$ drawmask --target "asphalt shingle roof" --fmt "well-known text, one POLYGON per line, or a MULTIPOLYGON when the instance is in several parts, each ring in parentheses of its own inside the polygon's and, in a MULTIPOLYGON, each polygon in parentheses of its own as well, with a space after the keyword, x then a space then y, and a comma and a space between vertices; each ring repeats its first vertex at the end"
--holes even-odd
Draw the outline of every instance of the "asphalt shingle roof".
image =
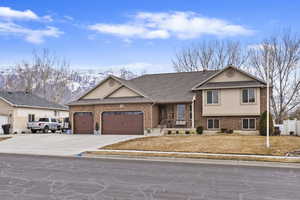
POLYGON ((147 95, 156 102, 160 103, 175 102, 187 102, 192 101, 194 93, 191 90, 195 85, 199 83, 204 81, 217 72, 216 70, 206 70, 208 71, 190 72, 170 73, 156 74, 144 75, 131 80, 129 81, 135 85, 147 95))
POLYGON ((246 81, 230 82, 208 83, 210 82, 205 83, 208 79, 221 72, 227 69, 226 68, 222 70, 209 70, 194 72, 167 73, 157 74, 147 74, 130 80, 126 80, 113 76, 117 80, 124 85, 141 94, 145 98, 141 97, 135 98, 131 97, 121 98, 110 98, 87 100, 79 100, 71 103, 68 105, 76 105, 99 104, 128 103, 148 102, 161 103, 170 103, 191 102, 193 98, 194 94, 192 90, 195 87, 200 83, 204 83, 196 89, 208 88, 227 87, 252 86, 263 86, 264 84, 261 80, 246 81))
POLYGON ((68 110, 68 107, 55 103, 49 101, 39 97, 30 93, 22 92, 14 92, 4 91, 0 91, 0 97, 4 99, 10 103, 16 106, 23 107, 21 106, 28 107, 33 107, 44 108, 53 109, 64 110, 68 110))

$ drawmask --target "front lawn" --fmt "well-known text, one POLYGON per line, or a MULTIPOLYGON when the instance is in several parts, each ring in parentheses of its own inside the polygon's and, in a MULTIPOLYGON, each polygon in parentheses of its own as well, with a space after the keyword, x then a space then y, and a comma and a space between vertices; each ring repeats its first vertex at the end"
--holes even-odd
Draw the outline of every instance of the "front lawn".
POLYGON ((10 138, 11 137, 0 137, 0 141, 2 141, 10 138))
POLYGON ((251 136, 229 135, 197 136, 160 136, 140 138, 118 143, 106 146, 101 149, 118 150, 134 150, 157 151, 191 152, 216 153, 248 154, 273 155, 284 155, 288 152, 300 150, 300 137, 290 136, 274 136, 270 137, 271 148, 267 149, 265 146, 265 141, 266 137, 260 136, 251 136))

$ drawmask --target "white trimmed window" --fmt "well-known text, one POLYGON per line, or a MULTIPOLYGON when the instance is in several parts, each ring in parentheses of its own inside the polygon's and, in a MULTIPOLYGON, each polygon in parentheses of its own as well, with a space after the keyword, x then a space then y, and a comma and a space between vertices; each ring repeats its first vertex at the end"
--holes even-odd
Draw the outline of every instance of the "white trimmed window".
POLYGON ((182 121, 186 120, 185 119, 185 113, 186 107, 185 109, 185 104, 177 104, 177 120, 182 121))
POLYGON ((256 127, 256 119, 254 118, 246 118, 242 119, 242 129, 249 130, 254 130, 256 127))
POLYGON ((207 104, 218 104, 219 102, 219 94, 218 90, 208 90, 207 93, 207 104))
POLYGON ((255 95, 255 89, 253 88, 245 88, 247 89, 243 89, 242 92, 242 103, 254 103, 256 102, 255 95))
POLYGON ((219 129, 220 127, 220 120, 218 119, 208 119, 207 121, 207 125, 208 129, 219 129))
POLYGON ((34 122, 35 120, 35 115, 33 114, 29 114, 28 117, 28 122, 34 122))

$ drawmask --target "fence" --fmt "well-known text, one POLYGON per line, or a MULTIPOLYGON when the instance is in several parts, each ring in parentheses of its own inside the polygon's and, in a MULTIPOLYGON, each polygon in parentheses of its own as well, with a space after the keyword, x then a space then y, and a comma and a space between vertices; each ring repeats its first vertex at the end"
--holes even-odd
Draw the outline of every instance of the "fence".
POLYGON ((300 136, 300 120, 296 120, 296 119, 294 120, 285 120, 284 119, 283 124, 279 124, 275 125, 275 127, 279 127, 280 131, 281 131, 281 135, 296 135, 300 136))

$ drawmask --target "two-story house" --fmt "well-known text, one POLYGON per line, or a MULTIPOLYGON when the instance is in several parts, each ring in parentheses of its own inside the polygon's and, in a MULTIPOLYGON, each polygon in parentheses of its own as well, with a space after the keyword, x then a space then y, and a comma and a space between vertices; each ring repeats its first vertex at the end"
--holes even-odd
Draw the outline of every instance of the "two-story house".
POLYGON ((205 131, 220 131, 220 129, 227 129, 236 132, 257 132, 260 116, 266 109, 266 83, 250 74, 231 66, 221 70, 209 70, 194 72, 169 73, 144 75, 130 80, 125 80, 114 76, 110 76, 88 91, 76 101, 70 103, 70 116, 73 132, 79 134, 92 134, 98 126, 100 134, 143 134, 156 128, 195 128, 199 126, 203 127, 205 131))

